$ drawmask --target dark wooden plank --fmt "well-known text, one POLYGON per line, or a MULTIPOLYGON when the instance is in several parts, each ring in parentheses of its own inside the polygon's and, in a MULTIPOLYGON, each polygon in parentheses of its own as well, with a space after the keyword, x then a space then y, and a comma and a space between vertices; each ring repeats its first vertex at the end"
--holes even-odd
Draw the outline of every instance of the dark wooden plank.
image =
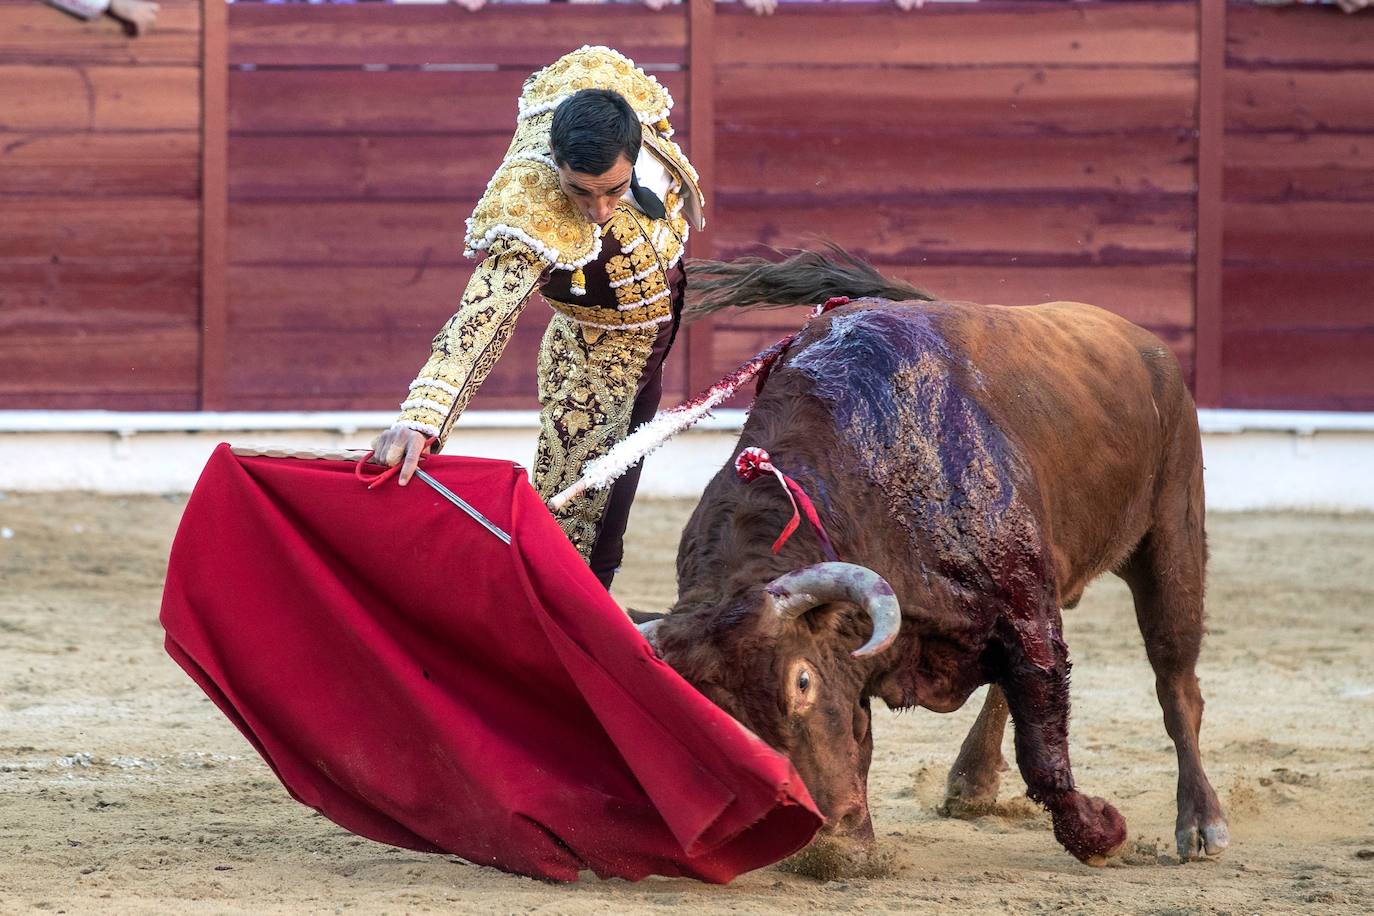
POLYGON ((1292 71, 1252 71, 1232 69, 1227 72, 1226 103, 1226 127, 1228 131, 1353 131, 1374 132, 1374 107, 1368 100, 1374 97, 1374 69, 1326 72, 1292 71))
POLYGON ((977 267, 883 266, 882 273, 899 277, 944 299, 1008 305, 1026 305, 1058 300, 1079 301, 1101 306, 1143 326, 1190 326, 1193 318, 1194 275, 1192 264, 1182 263, 1173 265, 1030 268, 1009 266, 977 267))
POLYGON ((126 34, 122 23, 108 15, 88 22, 40 3, 0 4, 0 60, 10 64, 33 64, 176 65, 200 66, 200 4, 191 0, 163 0, 154 28, 136 38, 126 34))
POLYGON ((65 258, 94 257, 193 260, 199 256, 198 201, 166 197, 156 198, 75 197, 71 198, 17 197, 4 201, 5 217, 0 222, 0 252, 12 258, 65 258))
POLYGON ((873 64, 967 65, 1037 64, 1142 64, 1187 65, 1196 62, 1195 4, 1179 2, 1087 3, 1017 2, 983 9, 952 4, 932 4, 917 11, 905 12, 888 3, 799 4, 786 7, 782 16, 758 17, 739 4, 722 5, 718 18, 719 56, 725 62, 745 61, 756 64, 785 64, 859 60, 873 64))
POLYGON ((1044 132, 1096 133, 1128 130, 1194 128, 1197 84, 1193 69, 1123 67, 1107 68, 988 67, 972 72, 961 68, 877 68, 845 64, 819 64, 811 66, 722 66, 717 73, 717 110, 720 120, 773 128, 792 128, 808 124, 825 124, 834 130, 865 138, 885 131, 942 135, 970 132, 1017 134, 1044 132))
POLYGON ((230 266, 228 274, 230 332, 234 333, 261 331, 352 331, 373 330, 417 335, 417 339, 428 342, 457 307, 474 266, 471 261, 450 267, 230 266))
POLYGON ((786 191, 816 193, 872 193, 877 187, 893 192, 988 191, 1011 189, 1087 189, 1116 191, 1191 193, 1195 186, 1195 140, 1190 131, 1145 131, 1128 135, 989 137, 980 131, 935 138, 884 133, 875 135, 838 133, 813 122, 787 130, 760 130, 751 123, 730 122, 719 125, 719 163, 716 191, 786 191))
POLYGON ((1222 389, 1221 356, 1223 225, 1223 164, 1224 160, 1226 0, 1201 0, 1199 11, 1199 109, 1197 190, 1196 281, 1194 330, 1195 334, 1195 397, 1200 405, 1210 407, 1220 403, 1222 389))
POLYGON ((685 64, 686 20, 681 6, 654 12, 640 5, 506 6, 489 6, 475 14, 455 5, 390 6, 381 4, 305 6, 240 3, 230 9, 231 63, 302 66, 361 64, 492 64, 532 71, 585 44, 611 46, 643 65, 685 64))
POLYGON ((201 410, 224 410, 227 404, 226 390, 228 215, 228 95, 227 62, 228 34, 226 5, 210 0, 206 10, 204 44, 204 77, 201 83, 204 139, 201 160, 201 294, 200 404, 201 410))
MULTIPOLYGON (((372 329, 350 331, 278 330, 235 332, 228 341, 228 401, 231 409, 282 409, 319 409, 346 403, 373 410, 395 409, 405 398, 407 387, 427 359, 432 333, 417 333, 412 328, 372 329)), ((541 332, 549 317, 548 309, 527 309, 507 349, 483 385, 470 409, 492 407, 497 400, 507 407, 533 408, 537 405, 535 367, 541 332)))
POLYGON ((13 405, 25 400, 32 407, 50 407, 61 398, 89 398, 95 407, 101 395, 122 395, 167 396, 181 399, 195 391, 197 378, 198 333, 194 322, 184 322, 178 327, 141 328, 135 327, 112 327, 76 333, 69 328, 0 334, 0 396, 13 405))
POLYGON ((1374 21, 1366 17, 1350 16, 1332 8, 1318 9, 1300 7, 1268 8, 1249 3, 1231 4, 1227 12, 1227 61, 1230 66, 1253 68, 1374 68, 1374 21))
MULTIPOLYGON (((364 71, 359 70, 276 70, 232 71, 230 75, 230 130, 237 132, 437 132, 486 134, 514 130, 520 88, 527 74, 522 71, 431 71, 409 70, 364 71)), ((685 73, 663 73, 659 77, 675 98, 684 97, 685 73)), ((675 109, 675 118, 681 121, 686 113, 675 109)))
POLYGON ((236 202, 229 207, 229 257, 231 263, 304 263, 449 266, 466 263, 462 255, 464 223, 470 209, 447 202, 354 202, 236 202))
POLYGON ((1374 268, 1374 202, 1293 202, 1281 204, 1228 203, 1225 207, 1225 256, 1227 261, 1257 264, 1360 265, 1374 268))
POLYGON ((1277 203, 1295 200, 1374 201, 1374 135, 1307 134, 1287 133, 1231 134, 1225 141, 1225 194, 1228 201, 1277 203))
POLYGON ((114 390, 101 390, 85 392, 55 392, 48 390, 33 392, 0 393, 0 409, 155 411, 196 411, 198 404, 198 394, 195 390, 173 389, 164 391, 125 392, 114 390))
MULTIPOLYGON (((718 57, 717 44, 718 31, 715 0, 689 0, 690 50, 689 90, 690 94, 690 130, 696 145, 687 147, 699 176, 699 183, 708 201, 714 199, 717 192, 718 162, 716 136, 715 78, 718 57)), ((693 323, 682 337, 686 352, 685 397, 704 389, 711 383, 712 351, 714 346, 713 319, 708 316, 693 323)), ((690 256, 709 259, 715 256, 713 213, 707 211, 705 227, 694 231, 688 242, 690 256)))
MULTIPOLYGON (((1225 329, 1228 333, 1238 330, 1374 330, 1374 267, 1331 269, 1300 265, 1280 267, 1228 267, 1224 272, 1225 329)), ((1371 354, 1370 372, 1374 372, 1374 354, 1371 354)))
POLYGON ((114 196, 118 195, 196 197, 199 187, 199 133, 191 131, 159 131, 146 133, 70 132, 54 133, 23 132, 0 135, 0 197, 17 194, 58 196, 79 195, 114 196))
POLYGON ((191 259, 171 263, 123 258, 82 260, 0 259, 0 335, 62 329, 74 335, 94 330, 147 329, 182 326, 198 317, 199 266, 191 259))
POLYGON ((200 126, 199 71, 197 67, 41 66, 0 64, 0 87, 0 131, 95 130, 198 130, 200 126))
POLYGON ((1226 333, 1223 354, 1225 373, 1224 406, 1237 408, 1315 410, 1374 410, 1374 330, 1307 331, 1289 330, 1234 330, 1226 333))
POLYGON ((231 136, 229 143, 230 196, 235 200, 283 198, 329 200, 368 199, 437 199, 460 200, 468 207, 474 206, 510 143, 510 129, 498 133, 458 136, 398 135, 231 136))
POLYGON ((723 195, 717 196, 717 247, 724 258, 755 252, 760 245, 809 247, 820 238, 835 239, 857 254, 885 264, 959 263, 1034 266, 1072 266, 1077 264, 1190 263, 1193 255, 1193 207, 1188 197, 1147 200, 1138 195, 1107 196, 1074 202, 1051 195, 1022 197, 1006 196, 934 198, 926 201, 845 197, 788 199, 723 195))

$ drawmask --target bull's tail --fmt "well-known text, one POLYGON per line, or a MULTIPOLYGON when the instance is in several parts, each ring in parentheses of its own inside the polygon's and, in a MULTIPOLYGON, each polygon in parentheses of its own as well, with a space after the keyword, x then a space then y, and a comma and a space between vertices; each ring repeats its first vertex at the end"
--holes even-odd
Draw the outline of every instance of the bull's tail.
POLYGON ((780 307, 821 303, 836 296, 885 298, 897 301, 933 300, 933 296, 903 281, 884 276, 871 265, 832 242, 824 242, 829 251, 802 250, 778 262, 758 257, 746 257, 727 262, 693 259, 688 265, 687 303, 682 317, 688 322, 728 307, 780 307))

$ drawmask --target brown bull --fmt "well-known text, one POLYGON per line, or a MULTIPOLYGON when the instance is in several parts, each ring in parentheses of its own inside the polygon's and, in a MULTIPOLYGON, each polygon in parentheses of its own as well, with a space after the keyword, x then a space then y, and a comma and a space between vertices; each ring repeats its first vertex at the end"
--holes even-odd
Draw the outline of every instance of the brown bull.
POLYGON ((765 479, 746 484, 727 466, 712 480, 682 536, 678 559, 679 600, 668 615, 644 628, 662 657, 698 689, 792 759, 824 814, 829 837, 868 848, 873 836, 865 786, 871 757, 870 697, 879 697, 891 708, 958 709, 981 684, 994 686, 950 776, 950 800, 971 803, 996 799, 1007 711, 1013 719, 1017 762, 1031 798, 1049 809, 1057 839, 1078 859, 1095 864, 1126 841, 1125 821, 1111 805, 1076 789, 1068 755, 1069 659, 1059 609, 1073 605, 1089 582, 1110 570, 1128 582, 1179 768, 1177 842, 1183 859, 1219 853, 1229 841, 1223 812, 1201 766, 1198 738, 1203 704, 1194 670, 1203 633, 1204 519, 1201 452, 1195 408, 1174 357, 1155 336, 1100 308, 1066 301, 1019 308, 924 301, 919 291, 889 281, 865 283, 857 266, 810 254, 775 266, 703 265, 715 300, 794 302, 873 292, 910 301, 867 297, 813 320, 773 369, 756 401, 737 447, 760 446, 812 496, 843 564, 825 563, 818 538, 804 526, 776 556, 769 548, 792 512, 781 487, 765 479))

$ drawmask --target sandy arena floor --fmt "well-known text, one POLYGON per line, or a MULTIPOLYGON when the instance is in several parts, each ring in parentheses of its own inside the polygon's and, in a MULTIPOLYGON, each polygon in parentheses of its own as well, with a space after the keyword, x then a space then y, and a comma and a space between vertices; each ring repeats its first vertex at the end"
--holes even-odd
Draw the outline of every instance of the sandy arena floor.
MULTIPOLYGON (((236 731, 163 653, 157 612, 166 555, 183 499, 11 494, 0 500, 0 909, 0 913, 394 913, 412 912, 675 913, 866 911, 1203 914, 1374 913, 1374 517, 1239 515, 1211 519, 1210 634, 1200 670, 1208 705, 1203 734, 1206 765, 1230 816, 1234 843, 1221 861, 1179 866, 1172 850, 1175 766, 1125 587, 1110 577, 1093 587, 1065 622, 1075 659, 1073 753, 1079 783, 1115 802, 1130 823, 1132 840, 1123 861, 1105 869, 1082 867, 1056 845, 1044 817, 1013 803, 1002 816, 955 822, 936 815, 947 767, 981 703, 981 692, 958 714, 876 713, 871 799, 877 833, 898 864, 891 878, 822 883, 769 868, 716 888, 685 880, 611 881, 558 886, 361 840, 292 801, 236 731)), ((632 563, 617 585, 620 600, 648 609, 669 603, 676 538, 690 505, 641 501, 631 525, 632 563)), ((1009 773, 1003 800, 1022 790, 1009 773)))

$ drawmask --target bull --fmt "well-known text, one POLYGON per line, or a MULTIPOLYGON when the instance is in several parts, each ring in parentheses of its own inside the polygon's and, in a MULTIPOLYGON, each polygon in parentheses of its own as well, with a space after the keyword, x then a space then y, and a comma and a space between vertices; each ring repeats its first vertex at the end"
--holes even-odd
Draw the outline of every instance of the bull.
POLYGON ((948 776, 947 802, 972 807, 995 800, 1002 769, 1001 740, 1010 714, 1016 758, 1030 798, 1048 810, 1056 839, 1079 860, 1099 865, 1127 840, 1126 823, 1113 806, 1075 786, 1068 746, 1070 656, 1061 629, 1061 608, 1072 607, 1090 581, 1110 570, 1128 583, 1178 767, 1176 839, 1183 860, 1218 854, 1229 844, 1225 816, 1200 760, 1199 735, 1203 705, 1195 670, 1204 630, 1203 587, 1206 558, 1201 448, 1196 411, 1178 362, 1157 337, 1102 308, 1066 301, 1018 308, 938 301, 837 251, 829 255, 807 252, 782 262, 701 263, 692 274, 703 312, 728 304, 817 302, 833 296, 863 297, 810 322, 762 383, 738 444, 763 448, 814 500, 840 562, 827 559, 820 539, 800 531, 776 554, 769 547, 793 512, 782 487, 743 481, 728 464, 712 479, 681 537, 677 561, 678 600, 666 615, 640 625, 658 654, 696 688, 793 761, 827 821, 821 839, 856 852, 872 852, 874 832, 867 802, 872 697, 895 709, 957 710, 983 684, 993 687, 948 776))

